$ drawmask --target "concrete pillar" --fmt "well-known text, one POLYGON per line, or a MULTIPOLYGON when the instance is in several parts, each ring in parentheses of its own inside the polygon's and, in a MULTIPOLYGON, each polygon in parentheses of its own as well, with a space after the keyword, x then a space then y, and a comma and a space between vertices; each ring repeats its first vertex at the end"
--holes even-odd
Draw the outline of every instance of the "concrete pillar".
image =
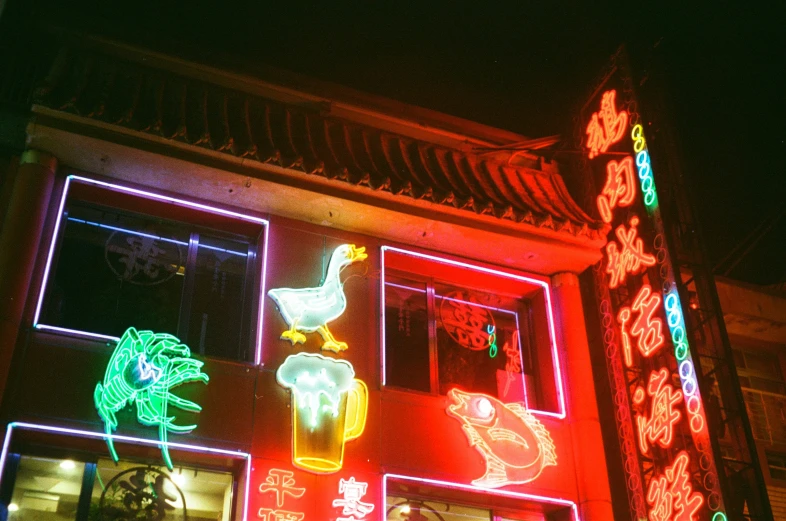
POLYGON ((567 420, 569 424, 576 467, 581 521, 607 521, 613 519, 611 497, 593 376, 578 277, 572 273, 560 273, 552 277, 558 336, 565 354, 563 372, 567 405, 567 420))
POLYGON ((34 268, 37 259, 47 212, 53 188, 57 161, 55 157, 47 153, 34 150, 27 150, 22 154, 12 190, 6 215, 0 238, 0 394, 5 390, 12 357, 22 318, 34 268))

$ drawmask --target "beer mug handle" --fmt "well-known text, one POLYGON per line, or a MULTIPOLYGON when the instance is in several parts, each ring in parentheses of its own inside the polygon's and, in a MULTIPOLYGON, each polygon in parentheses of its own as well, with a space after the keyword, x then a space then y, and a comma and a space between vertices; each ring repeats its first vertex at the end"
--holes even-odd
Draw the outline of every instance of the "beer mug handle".
POLYGON ((363 381, 355 378, 353 387, 349 389, 347 399, 346 419, 344 436, 345 442, 359 437, 363 433, 365 426, 367 412, 368 392, 367 387, 363 381))

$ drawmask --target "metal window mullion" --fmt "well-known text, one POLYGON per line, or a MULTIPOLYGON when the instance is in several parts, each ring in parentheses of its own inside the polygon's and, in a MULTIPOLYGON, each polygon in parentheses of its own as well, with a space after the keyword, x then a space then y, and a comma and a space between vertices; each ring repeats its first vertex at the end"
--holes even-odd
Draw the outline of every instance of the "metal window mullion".
POLYGON ((77 506, 76 521, 88 521, 94 483, 97 470, 97 463, 85 463, 80 493, 77 506))
POLYGON ((188 252, 184 276, 185 278, 181 295, 180 314, 178 324, 178 336, 182 342, 187 342, 191 311, 191 306, 195 283, 197 254, 199 243, 199 234, 193 231, 190 235, 188 252))
POLYGON ((430 380, 430 392, 435 395, 439 395, 439 371, 438 364, 437 335, 436 298, 433 278, 428 280, 426 290, 427 299, 429 350, 430 380))

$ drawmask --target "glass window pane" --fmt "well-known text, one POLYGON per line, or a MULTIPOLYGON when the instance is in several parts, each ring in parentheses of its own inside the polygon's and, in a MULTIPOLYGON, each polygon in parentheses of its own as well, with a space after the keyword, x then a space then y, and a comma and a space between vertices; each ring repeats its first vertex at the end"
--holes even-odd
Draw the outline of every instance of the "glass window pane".
POLYGON ((386 501, 387 521, 407 521, 411 520, 434 521, 488 521, 492 519, 490 510, 463 506, 454 504, 443 503, 438 501, 409 499, 404 497, 388 496, 386 501))
POLYGON ((194 288, 191 300, 187 343, 195 353, 226 358, 245 359, 248 346, 242 345, 245 289, 249 243, 231 240, 200 234, 197 249, 194 288))
POLYGON ((10 521, 58 521, 75 520, 85 465, 75 461, 21 456, 11 501, 8 507, 10 521))
POLYGON ((385 347, 387 384, 430 393, 430 363, 426 283, 413 281, 393 274, 386 273, 385 284, 385 347))
POLYGON ((166 468, 121 461, 117 465, 109 459, 99 459, 91 502, 91 521, 118 519, 155 519, 154 513, 162 512, 165 520, 184 520, 187 512, 188 521, 229 521, 231 517, 233 480, 231 474, 177 466, 171 474, 166 468), (134 515, 140 511, 149 511, 151 516, 134 515))
POLYGON ((50 280, 42 322, 52 325, 114 336, 119 336, 129 327, 174 333, 177 329, 188 244, 189 234, 172 225, 148 217, 70 202, 63 221, 64 233, 53 276, 50 280))
POLYGON ((439 386, 439 394, 446 394, 451 388, 458 387, 464 390, 489 394, 507 402, 524 401, 521 358, 520 354, 519 313, 520 304, 516 299, 443 284, 435 284, 435 306, 437 317, 437 331, 439 386))

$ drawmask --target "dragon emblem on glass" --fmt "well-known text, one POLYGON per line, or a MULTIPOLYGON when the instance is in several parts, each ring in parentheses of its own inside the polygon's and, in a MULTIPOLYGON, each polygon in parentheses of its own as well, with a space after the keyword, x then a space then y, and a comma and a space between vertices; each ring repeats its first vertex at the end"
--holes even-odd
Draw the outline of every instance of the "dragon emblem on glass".
POLYGON ((170 389, 186 383, 200 381, 206 384, 210 377, 201 371, 203 363, 190 358, 190 348, 171 335, 137 330, 131 326, 121 337, 111 357, 102 383, 96 385, 94 396, 95 407, 104 424, 107 444, 112 458, 116 463, 118 459, 112 436, 118 425, 116 414, 128 405, 135 404, 138 422, 146 426, 158 426, 160 446, 165 464, 171 470, 172 464, 167 445, 168 432, 187 433, 196 428, 196 424, 188 425, 176 425, 170 406, 192 412, 201 412, 201 405, 174 395, 170 389))

